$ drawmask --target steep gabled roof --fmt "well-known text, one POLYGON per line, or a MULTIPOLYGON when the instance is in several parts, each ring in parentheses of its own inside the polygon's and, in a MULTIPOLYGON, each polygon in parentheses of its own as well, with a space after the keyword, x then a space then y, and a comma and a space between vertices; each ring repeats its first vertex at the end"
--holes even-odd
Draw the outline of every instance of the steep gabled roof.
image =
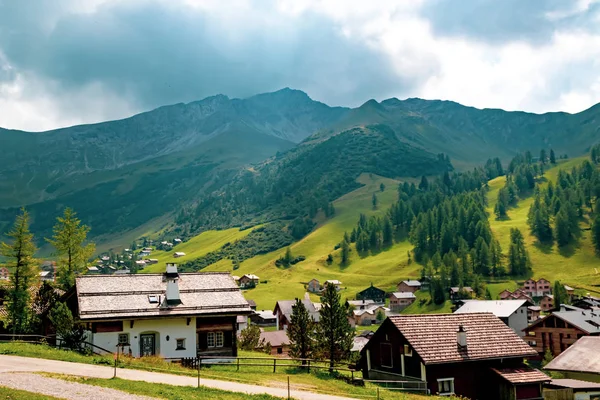
MULTIPOLYGON (((292 309, 296 302, 296 300, 278 300, 273 313, 277 315, 277 308, 285 316, 288 321, 291 321, 292 309)), ((309 314, 314 320, 318 322, 320 317, 319 313, 310 299, 302 299, 302 302, 306 308, 309 314)))
POLYGON ((492 370, 499 375, 504 379, 509 382, 516 385, 520 384, 539 383, 548 382, 552 379, 547 375, 536 369, 533 369, 529 367, 523 366, 516 368, 501 368, 503 369, 492 368, 492 370))
POLYGON ((600 336, 584 336, 555 358, 543 368, 547 370, 579 372, 600 374, 600 336))
POLYGON ((588 334, 600 334, 600 312, 593 310, 583 310, 579 311, 563 311, 555 312, 537 321, 523 330, 527 331, 541 324, 546 320, 553 317, 558 318, 588 334))
POLYGON ((469 314, 406 315, 390 316, 389 319, 406 339, 421 358, 425 364, 437 364, 489 359, 525 357, 538 355, 534 350, 497 317, 490 313, 473 313, 469 314), (457 341, 457 332, 462 325, 467 335, 467 348, 459 348, 457 341))
POLYGON ((76 278, 76 290, 80 320, 121 319, 135 317, 140 318, 191 315, 237 314, 242 315, 251 313, 251 309, 235 282, 228 273, 180 273, 177 282, 181 304, 166 304, 167 284, 164 274, 102 275, 86 275, 76 278))

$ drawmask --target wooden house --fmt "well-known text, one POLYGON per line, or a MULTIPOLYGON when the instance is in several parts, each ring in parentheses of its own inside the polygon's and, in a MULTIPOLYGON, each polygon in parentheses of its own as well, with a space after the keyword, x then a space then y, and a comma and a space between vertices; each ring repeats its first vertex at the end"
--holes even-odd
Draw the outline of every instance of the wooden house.
POLYGON ((175 258, 179 258, 184 256, 187 254, 184 252, 174 252, 173 257, 175 258))
POLYGON ((314 278, 310 280, 307 285, 307 291, 311 292, 312 293, 320 293, 321 291, 321 287, 320 283, 316 278, 315 280, 314 278))
POLYGON ((420 290, 422 285, 420 284, 422 283, 417 280, 405 280, 397 284, 397 292, 410 292, 414 293, 419 290, 420 290))
POLYGON ((253 313, 249 317, 253 324, 257 325, 261 327, 276 326, 277 324, 277 316, 270 310, 258 310, 253 313))
POLYGON ((372 300, 376 303, 385 303, 386 296, 386 292, 383 290, 373 286, 371 282, 371 286, 363 290, 356 295, 356 300, 372 300))
MULTIPOLYGON (((287 330, 291 320, 292 308, 295 304, 297 300, 281 300, 276 303, 273 313, 276 317, 276 325, 278 330, 287 330)), ((304 298, 302 302, 308 311, 309 315, 316 321, 319 322, 319 313, 314 304, 308 298, 304 298)))
POLYGON ((550 380, 545 374, 524 365, 524 358, 538 355, 528 345, 497 317, 490 313, 469 314, 405 315, 392 316, 386 319, 362 350, 360 363, 365 379, 399 380, 423 381, 431 394, 463 396, 472 399, 503 400, 542 399, 542 384, 550 380))
POLYGON ((401 311, 410 305, 416 300, 416 295, 412 292, 395 292, 390 295, 390 310, 393 312, 399 312, 401 311))
POLYGON ((338 280, 326 280, 324 284, 324 288, 326 284, 327 285, 333 285, 336 289, 337 291, 341 290, 341 288, 342 282, 338 280))
POLYGON ((554 298, 552 294, 547 294, 542 297, 542 298, 539 303, 540 307, 542 311, 547 312, 554 309, 555 305, 554 304, 554 298))
POLYGON ((600 313, 595 313, 590 310, 582 310, 578 311, 563 311, 555 312, 543 318, 539 319, 524 330, 526 334, 524 339, 542 356, 548 348, 555 357, 560 354, 572 345, 579 339, 585 336, 600 336, 600 313))
POLYGON ((0 267, 0 280, 8 281, 9 280, 10 274, 8 268, 4 267, 0 267))
POLYGON ((279 331, 261 332, 259 344, 260 343, 269 343, 271 347, 270 355, 288 356, 289 351, 290 347, 290 341, 286 331, 282 330, 277 330, 279 331))
POLYGON ((566 378, 581 380, 600 383, 600 336, 587 336, 581 338, 575 343, 561 354, 556 357, 543 368, 549 371, 559 372, 566 378))
POLYGON ((474 294, 473 288, 469 287, 451 287, 449 290, 449 296, 450 300, 452 300, 469 299, 473 298, 474 294))
POLYGON ((259 277, 255 275, 251 274, 246 274, 239 278, 239 286, 242 288, 250 288, 255 287, 258 285, 259 281, 259 277))
POLYGON ((523 290, 528 296, 533 297, 541 297, 548 294, 552 294, 552 290, 550 282, 543 278, 538 279, 540 280, 529 279, 525 281, 523 286, 523 290))
POLYGON ((129 352, 135 357, 157 355, 167 358, 184 358, 208 355, 223 356, 237 356, 236 334, 237 316, 250 314, 252 311, 229 273, 177 273, 177 265, 169 264, 165 274, 102 275, 84 275, 76 278, 75 288, 67 295, 67 302, 73 313, 89 330, 89 341, 95 345, 112 352, 120 351, 129 352))
POLYGON ((456 310, 454 314, 469 313, 491 312, 500 319, 520 336, 525 336, 523 331, 528 325, 528 307, 533 304, 525 300, 466 300, 461 308, 456 310))

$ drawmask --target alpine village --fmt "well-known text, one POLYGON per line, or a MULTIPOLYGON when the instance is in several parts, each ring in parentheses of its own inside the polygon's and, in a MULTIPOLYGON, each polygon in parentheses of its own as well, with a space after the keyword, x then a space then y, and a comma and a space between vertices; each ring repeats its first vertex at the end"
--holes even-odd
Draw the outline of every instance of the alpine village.
MULTIPOLYGON (((10 399, 102 398, 145 399, 364 399, 419 400, 449 398, 480 400, 600 400, 600 103, 577 113, 556 112, 538 113, 469 107, 452 101, 388 98, 381 101, 365 98, 356 107, 334 107, 315 100, 302 90, 285 89, 234 99, 221 94, 196 101, 163 106, 122 119, 41 131, 0 129, 0 397, 10 399), (70 384, 78 394, 68 394, 70 384)), ((0 73, 3 54, 0 39, 0 73)))

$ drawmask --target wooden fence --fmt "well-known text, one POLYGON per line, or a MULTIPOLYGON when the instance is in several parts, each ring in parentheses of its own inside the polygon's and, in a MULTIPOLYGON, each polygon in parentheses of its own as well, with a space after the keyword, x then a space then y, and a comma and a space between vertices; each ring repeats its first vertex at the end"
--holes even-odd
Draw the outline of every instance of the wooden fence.
POLYGON ((563 389, 543 389, 543 396, 544 400, 573 400, 574 396, 573 389, 569 388, 563 389))

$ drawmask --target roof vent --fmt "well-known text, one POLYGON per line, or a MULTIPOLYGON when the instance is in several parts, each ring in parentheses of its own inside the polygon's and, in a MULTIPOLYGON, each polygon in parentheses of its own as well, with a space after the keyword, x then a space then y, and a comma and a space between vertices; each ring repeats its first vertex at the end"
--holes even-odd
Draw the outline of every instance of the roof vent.
POLYGON ((177 264, 174 264, 168 263, 166 267, 166 271, 165 275, 167 279, 174 279, 179 278, 179 274, 177 268, 177 264))
POLYGON ((458 331, 457 334, 457 343, 459 348, 462 349, 466 349, 467 345, 467 337, 466 332, 463 326, 464 325, 459 325, 458 331))

